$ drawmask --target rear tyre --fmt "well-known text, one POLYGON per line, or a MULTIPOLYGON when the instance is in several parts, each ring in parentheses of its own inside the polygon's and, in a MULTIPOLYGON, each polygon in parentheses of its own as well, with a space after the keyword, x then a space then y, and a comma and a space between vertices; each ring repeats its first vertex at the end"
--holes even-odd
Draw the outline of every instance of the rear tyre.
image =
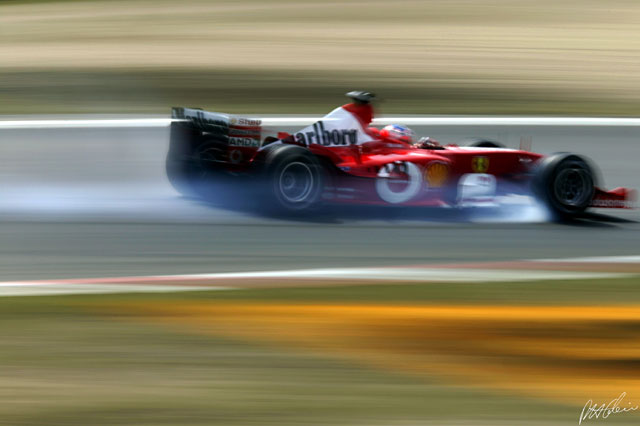
POLYGON ((269 204, 273 212, 281 213, 298 214, 315 210, 320 204, 325 179, 323 167, 316 157, 307 150, 301 147, 293 145, 282 145, 268 153, 265 163, 267 193, 270 197, 269 204))
POLYGON ((561 218, 569 218, 581 215, 591 203, 595 190, 594 175, 593 171, 585 159, 573 154, 560 153, 551 155, 543 160, 538 169, 534 179, 534 190, 555 214, 561 218))

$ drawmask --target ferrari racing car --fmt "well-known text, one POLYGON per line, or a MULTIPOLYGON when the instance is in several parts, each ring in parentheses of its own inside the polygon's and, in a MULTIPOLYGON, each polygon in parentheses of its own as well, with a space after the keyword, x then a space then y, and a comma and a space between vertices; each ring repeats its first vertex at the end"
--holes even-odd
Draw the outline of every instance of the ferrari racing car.
POLYGON ((492 202, 495 197, 506 194, 534 194, 558 217, 579 217, 588 207, 611 208, 630 208, 636 192, 625 187, 606 191, 599 186, 594 168, 586 158, 570 153, 558 153, 547 156, 524 150, 506 148, 495 142, 479 140, 469 146, 443 145, 429 138, 415 139, 411 131, 403 126, 393 125, 380 129, 370 126, 373 118, 372 94, 365 92, 349 92, 351 102, 335 109, 313 124, 294 133, 266 131, 260 119, 186 108, 173 108, 169 150, 165 166, 169 180, 178 191, 186 195, 210 199, 232 188, 233 193, 259 200, 260 207, 274 211, 292 213, 308 212, 320 206, 340 204, 449 207, 453 208, 492 202))

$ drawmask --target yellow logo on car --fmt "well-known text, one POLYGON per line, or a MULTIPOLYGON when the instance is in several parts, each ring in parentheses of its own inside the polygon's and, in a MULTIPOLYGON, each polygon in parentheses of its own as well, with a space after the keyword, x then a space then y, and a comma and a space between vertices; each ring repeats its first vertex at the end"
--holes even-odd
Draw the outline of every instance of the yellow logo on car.
POLYGON ((489 167, 489 159, 488 157, 480 156, 475 156, 477 157, 473 157, 471 165, 472 167, 472 171, 476 173, 485 173, 488 171, 489 167))
POLYGON ((435 162, 428 165, 426 170, 425 177, 426 181, 428 182, 430 187, 441 187, 445 182, 448 176, 448 166, 444 163, 439 162, 435 162))

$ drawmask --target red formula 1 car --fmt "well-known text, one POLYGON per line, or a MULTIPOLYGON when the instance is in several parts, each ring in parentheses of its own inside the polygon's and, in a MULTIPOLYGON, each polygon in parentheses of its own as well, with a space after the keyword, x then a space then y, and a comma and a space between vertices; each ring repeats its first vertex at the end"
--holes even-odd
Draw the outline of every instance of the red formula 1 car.
POLYGON ((174 187, 184 194, 211 199, 234 186, 233 195, 250 188, 243 196, 252 198, 258 205, 282 212, 306 212, 320 205, 339 204, 462 207, 491 203, 497 197, 509 194, 536 195, 559 217, 578 216, 589 207, 630 208, 636 191, 623 188, 606 191, 598 187, 594 170, 587 160, 575 154, 561 153, 546 156, 522 150, 507 149, 494 142, 479 141, 470 146, 442 145, 426 137, 415 142, 402 126, 388 126, 381 131, 368 126, 372 120, 371 94, 364 92, 349 92, 352 102, 334 110, 317 122, 292 134, 282 132, 266 137, 261 120, 186 108, 173 108, 169 154, 167 158, 167 175, 174 187))

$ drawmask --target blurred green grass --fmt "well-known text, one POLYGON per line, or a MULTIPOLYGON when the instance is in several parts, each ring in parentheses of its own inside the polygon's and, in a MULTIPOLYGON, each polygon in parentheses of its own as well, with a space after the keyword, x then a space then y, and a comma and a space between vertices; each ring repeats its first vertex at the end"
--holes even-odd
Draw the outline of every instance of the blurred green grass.
MULTIPOLYGON (((289 348, 202 335, 175 328, 141 322, 136 312, 112 313, 103 308, 129 302, 168 301, 176 305, 198 301, 279 301, 355 303, 359 302, 429 304, 439 303, 532 304, 565 303, 633 303, 638 301, 637 288, 640 283, 636 277, 627 279, 520 283, 429 284, 265 289, 164 294, 135 294, 0 298, 0 333, 3 342, 0 354, 0 417, 3 424, 42 425, 107 424, 111 425, 306 424, 380 425, 397 424, 574 424, 580 408, 492 391, 466 388, 433 380, 373 369, 341 359, 317 356, 289 348)), ((619 416, 606 421, 615 424, 633 419, 619 416)))

